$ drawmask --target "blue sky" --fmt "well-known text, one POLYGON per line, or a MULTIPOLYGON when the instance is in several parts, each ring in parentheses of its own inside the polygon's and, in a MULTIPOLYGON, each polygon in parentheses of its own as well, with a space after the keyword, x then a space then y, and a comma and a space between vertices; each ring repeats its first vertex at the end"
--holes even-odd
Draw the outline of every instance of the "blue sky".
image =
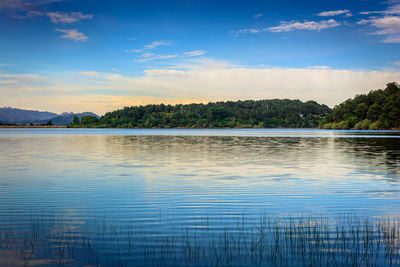
POLYGON ((100 114, 123 106, 152 103, 206 102, 220 100, 287 98, 306 100, 313 99, 332 106, 355 94, 382 87, 389 81, 400 81, 400 1, 392 1, 182 1, 144 1, 0 0, 0 105, 54 111, 93 111, 100 114))

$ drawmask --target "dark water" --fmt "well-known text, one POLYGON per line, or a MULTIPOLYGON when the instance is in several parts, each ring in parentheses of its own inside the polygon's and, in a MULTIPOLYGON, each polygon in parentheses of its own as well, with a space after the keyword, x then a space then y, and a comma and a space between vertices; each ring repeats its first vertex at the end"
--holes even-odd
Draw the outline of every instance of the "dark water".
MULTIPOLYGON (((264 218, 268 223, 273 218, 301 218, 308 215, 308 223, 316 216, 335 221, 344 216, 372 221, 381 218, 387 221, 395 220, 400 217, 400 131, 384 131, 256 130, 127 130, 47 129, 0 129, 0 231, 2 235, 0 251, 0 265, 82 265, 87 263, 93 265, 177 265, 193 265, 192 261, 182 262, 174 253, 183 246, 181 236, 192 242, 197 237, 187 230, 200 231, 204 240, 246 228, 249 239, 240 243, 242 247, 253 235, 248 232, 264 218), (87 245, 89 239, 91 251, 76 258, 60 249, 72 249, 70 243, 87 245), (173 252, 162 252, 170 257, 158 258, 161 243, 173 252), (130 241, 135 239, 135 252, 126 252, 130 241), (204 236, 202 228, 213 235, 204 236)), ((198 260, 198 265, 216 263, 215 259, 208 261, 198 260)), ((219 265, 240 264, 233 260, 219 265)), ((246 258, 239 263, 255 264, 246 258)))

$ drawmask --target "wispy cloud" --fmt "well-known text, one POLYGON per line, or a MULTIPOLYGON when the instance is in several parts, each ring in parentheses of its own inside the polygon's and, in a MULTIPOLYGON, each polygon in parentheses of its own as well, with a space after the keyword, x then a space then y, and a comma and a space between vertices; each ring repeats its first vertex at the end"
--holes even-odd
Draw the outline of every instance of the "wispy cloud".
POLYGON ((13 84, 23 84, 25 88, 26 87, 33 86, 37 86, 46 84, 50 81, 49 77, 43 76, 45 75, 31 74, 17 74, 1 73, 0 71, 0 80, 4 82, 2 83, 13 84))
POLYGON ((351 17, 352 15, 352 14, 349 9, 345 9, 341 10, 327 11, 326 11, 318 13, 317 16, 327 17, 332 16, 344 15, 346 17, 351 17))
POLYGON ((342 24, 333 19, 328 20, 316 21, 307 21, 301 22, 297 21, 293 22, 281 22, 281 24, 277 26, 272 27, 258 28, 252 28, 242 29, 229 32, 233 35, 237 37, 241 34, 255 34, 265 32, 287 32, 297 30, 322 31, 322 30, 339 26, 342 24))
POLYGON ((172 54, 158 55, 154 53, 150 52, 143 52, 140 59, 136 60, 136 62, 145 62, 155 60, 159 60, 176 58, 181 57, 185 58, 192 57, 201 56, 205 54, 206 52, 202 50, 194 50, 196 51, 191 51, 185 52, 182 54, 176 54, 178 53, 172 54))
POLYGON ((49 4, 55 2, 60 2, 64 0, 46 0, 38 1, 18 0, 0 0, 0 8, 7 9, 11 9, 30 10, 37 10, 38 6, 49 4))
POLYGON ((50 18, 51 22, 55 23, 55 24, 59 23, 68 24, 80 21, 85 19, 89 19, 93 18, 93 15, 91 14, 83 14, 80 12, 62 13, 64 12, 49 12, 45 14, 50 18))
POLYGON ((152 43, 144 46, 144 50, 149 49, 153 49, 159 46, 167 46, 173 43, 171 42, 173 41, 153 41, 152 43))
POLYGON ((230 32, 233 36, 237 37, 242 34, 253 34, 260 33, 268 31, 268 28, 248 28, 244 29, 241 29, 233 31, 230 31, 230 32))
POLYGON ((172 44, 172 41, 168 40, 162 40, 158 41, 154 41, 149 44, 145 45, 142 49, 139 49, 125 50, 125 52, 130 52, 141 53, 147 50, 155 49, 156 48, 160 46, 168 46, 172 44))
POLYGON ((191 57, 204 55, 205 53, 205 51, 201 50, 196 50, 194 51, 184 52, 184 56, 187 57, 191 57))
POLYGON ((84 34, 75 29, 62 29, 56 28, 55 31, 58 31, 64 33, 64 35, 61 35, 60 38, 69 39, 76 41, 84 42, 88 40, 88 37, 84 34))
POLYGON ((168 46, 174 43, 170 40, 161 40, 159 41, 154 41, 149 44, 145 45, 142 49, 138 49, 126 50, 124 51, 127 52, 140 53, 140 58, 135 60, 135 62, 145 62, 155 60, 159 60, 176 58, 181 57, 191 57, 200 56, 205 54, 205 51, 201 50, 197 50, 185 52, 182 54, 178 53, 168 54, 157 54, 153 52, 150 52, 150 50, 153 50, 161 46, 168 46))
POLYGON ((370 16, 369 18, 358 21, 357 24, 362 25, 367 25, 376 29, 376 31, 370 33, 376 35, 381 35, 386 36, 382 40, 383 43, 400 43, 400 4, 396 4, 388 7, 386 10, 380 11, 369 11, 361 12, 360 14, 368 15, 371 14, 383 14, 380 16, 370 16))
POLYGON ((45 14, 43 12, 34 10, 31 10, 27 11, 25 15, 15 14, 10 16, 13 18, 21 19, 25 19, 32 18, 36 16, 44 16, 45 14))
POLYGON ((397 3, 396 5, 396 3, 390 6, 385 10, 377 11, 367 11, 359 12, 359 14, 363 15, 380 14, 398 15, 400 15, 400 4, 397 3))
POLYGON ((333 19, 329 19, 331 20, 325 20, 317 22, 315 21, 293 22, 282 22, 279 26, 271 27, 270 27, 266 29, 272 32, 286 32, 296 30, 303 30, 318 31, 330 28, 336 27, 342 24, 333 19))
POLYGON ((138 62, 145 62, 155 60, 159 60, 175 58, 179 56, 178 54, 173 54, 161 55, 157 55, 153 53, 143 53, 141 56, 143 57, 135 61, 138 62))
POLYGON ((263 13, 260 13, 253 15, 253 18, 257 19, 258 18, 262 17, 263 15, 263 13))
POLYGON ((143 52, 141 56, 146 58, 154 56, 156 54, 149 52, 143 52))

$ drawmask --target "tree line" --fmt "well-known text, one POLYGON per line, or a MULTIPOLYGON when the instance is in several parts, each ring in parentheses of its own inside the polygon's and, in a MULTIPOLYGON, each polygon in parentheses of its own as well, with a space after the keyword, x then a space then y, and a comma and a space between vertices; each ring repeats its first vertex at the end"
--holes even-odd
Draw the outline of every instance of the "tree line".
POLYGON ((360 94, 351 99, 347 100, 331 109, 314 101, 303 102, 299 100, 292 100, 284 99, 213 102, 206 104, 166 105, 164 104, 126 107, 122 109, 107 113, 99 118, 84 115, 80 120, 77 116, 68 127, 96 128, 274 128, 278 127, 291 128, 307 128, 340 129, 361 129, 365 130, 386 129, 400 129, 400 89, 399 84, 393 82, 387 84, 385 89, 372 90, 367 94, 360 94))
POLYGON ((320 124, 320 128, 329 129, 359 129, 366 130, 389 129, 400 129, 400 89, 399 84, 393 82, 387 84, 385 89, 372 90, 367 94, 360 94, 351 99, 349 99, 338 105, 333 108, 333 112, 325 117, 320 124))
POLYGON ((318 126, 321 119, 333 111, 326 105, 321 105, 314 101, 303 102, 299 100, 277 99, 271 100, 261 100, 255 101, 251 100, 241 101, 213 102, 206 104, 167 105, 163 104, 127 107, 122 109, 107 113, 99 119, 85 115, 80 121, 78 117, 74 118, 74 121, 68 126, 72 127, 105 128, 273 128, 277 127, 298 128, 314 128, 318 126))

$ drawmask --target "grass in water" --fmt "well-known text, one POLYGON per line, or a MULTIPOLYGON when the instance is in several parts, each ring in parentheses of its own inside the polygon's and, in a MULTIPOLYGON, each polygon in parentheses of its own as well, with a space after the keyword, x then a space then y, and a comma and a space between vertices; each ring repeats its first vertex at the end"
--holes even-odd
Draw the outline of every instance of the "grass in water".
POLYGON ((341 216, 336 218, 305 216, 291 217, 275 217, 262 215, 257 220, 243 216, 236 217, 235 222, 227 224, 217 220, 211 223, 209 218, 195 219, 191 225, 173 226, 166 230, 142 231, 139 225, 110 223, 105 220, 82 224, 68 222, 47 216, 40 219, 32 219, 29 225, 21 226, 11 221, 6 223, 3 219, 0 228, 0 266, 33 266, 37 265, 62 266, 88 265, 95 266, 400 266, 400 246, 399 221, 391 219, 374 219, 352 215, 341 216))

